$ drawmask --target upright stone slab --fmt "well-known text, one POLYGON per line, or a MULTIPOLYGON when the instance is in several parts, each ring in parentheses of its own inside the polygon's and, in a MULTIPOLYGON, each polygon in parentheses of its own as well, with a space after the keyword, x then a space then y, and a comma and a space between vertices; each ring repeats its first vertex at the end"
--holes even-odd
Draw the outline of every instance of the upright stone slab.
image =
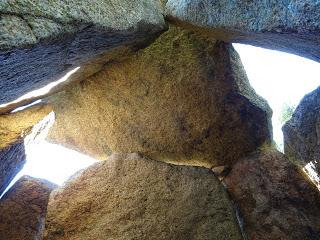
POLYGON ((25 149, 25 144, 31 144, 34 139, 39 135, 44 128, 49 127, 51 119, 50 113, 52 112, 52 108, 47 105, 42 105, 38 106, 35 106, 25 110, 15 113, 4 115, 0 115, 0 196, 18 172, 21 170, 26 160, 25 149))
POLYGON ((128 50, 123 52, 119 50, 120 45, 129 48, 139 48, 155 37, 160 32, 166 28, 162 13, 162 9, 158 0, 110 0, 106 1, 100 0, 87 1, 83 0, 74 1, 70 0, 63 1, 57 0, 48 1, 28 0, 1 0, 0 6, 0 105, 14 100, 29 92, 40 88, 65 76, 70 71, 80 68, 71 78, 75 80, 89 76, 100 70, 103 65, 109 61, 109 51, 118 48, 118 54, 127 54, 128 50))
POLYGON ((249 240, 272 240, 278 239, 285 240, 316 240, 320 238, 320 193, 311 183, 306 180, 301 171, 297 168, 281 153, 274 150, 272 151, 262 152, 249 156, 238 161, 233 167, 230 173, 224 180, 233 198, 238 205, 243 216, 243 226, 249 240))
POLYGON ((238 55, 231 45, 188 31, 173 26, 152 44, 126 60, 113 62, 107 65, 104 70, 83 82, 71 86, 63 92, 47 100, 53 105, 56 116, 56 121, 49 134, 48 140, 91 155, 99 159, 105 159, 113 152, 140 152, 154 159, 178 163, 205 166, 228 165, 250 152, 271 141, 271 111, 266 101, 257 95, 250 85, 238 55))
POLYGON ((320 191, 320 86, 312 92, 306 95, 299 104, 290 120, 283 126, 284 140, 284 150, 286 155, 294 162, 306 171, 312 180, 318 187, 320 191))
POLYGON ((42 179, 36 179, 28 176, 24 176, 18 180, 6 194, 0 200, 0 239, 7 240, 42 240, 42 237, 44 228, 46 212, 50 193, 57 186, 42 179))
POLYGON ((111 239, 124 240, 131 240, 135 239, 144 240, 156 239, 161 240, 175 239, 206 240, 220 239, 237 240, 242 239, 232 207, 225 190, 210 170, 196 167, 176 166, 152 160, 136 154, 115 154, 108 161, 100 162, 77 174, 60 188, 56 189, 50 196, 44 240, 87 240, 92 239, 107 240, 111 239))
POLYGON ((204 0, 168 0, 166 6, 167 18, 176 23, 198 29, 207 33, 211 34, 217 38, 226 41, 243 43, 283 51, 299 55, 320 62, 320 6, 319 1, 311 0, 293 0, 285 1, 281 0, 249 1, 238 0, 230 1, 204 0))

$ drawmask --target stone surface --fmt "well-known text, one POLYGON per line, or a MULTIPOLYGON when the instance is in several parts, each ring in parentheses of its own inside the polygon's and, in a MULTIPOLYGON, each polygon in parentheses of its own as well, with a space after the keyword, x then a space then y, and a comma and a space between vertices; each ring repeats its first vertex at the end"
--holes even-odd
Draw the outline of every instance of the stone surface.
POLYGON ((78 72, 72 76, 73 80, 88 76, 98 71, 109 60, 105 56, 110 50, 123 45, 133 48, 139 48, 153 38, 160 32, 166 28, 162 13, 162 8, 158 0, 134 0, 122 1, 116 0, 104 1, 100 0, 88 1, 82 0, 78 1, 68 0, 64 1, 56 0, 49 1, 27 0, 1 0, 0 6, 0 104, 10 102, 33 90, 38 89, 65 76, 69 72, 80 66, 78 72))
POLYGON ((41 240, 44 228, 46 212, 50 193, 56 186, 51 183, 41 179, 37 179, 27 176, 22 176, 3 197, 0 201, 0 239, 7 240, 41 240))
POLYGON ((316 188, 309 182, 305 180, 301 172, 281 153, 275 151, 271 151, 258 153, 240 160, 234 165, 232 170, 228 176, 224 179, 232 196, 239 206, 243 216, 244 228, 250 240, 300 240, 304 239, 309 240, 316 240, 320 239, 320 195, 316 188))
POLYGON ((36 139, 44 128, 48 127, 50 120, 49 112, 52 112, 52 108, 46 105, 39 106, 36 106, 19 112, 6 115, 0 115, 0 196, 15 176, 22 168, 26 160, 25 151, 25 144, 29 144, 36 139))
POLYGON ((291 119, 283 126, 284 140, 284 149, 285 153, 289 158, 291 160, 305 170, 316 185, 320 188, 320 114, 320 86, 318 88, 304 97, 296 109, 291 119))
POLYGON ((168 0, 166 6, 167 18, 173 22, 192 27, 200 28, 204 31, 212 34, 217 38, 227 41, 243 43, 293 53, 320 62, 320 2, 317 0, 292 0, 288 1, 278 0, 256 1, 245 1, 241 0, 229 1, 205 0, 168 0))
POLYGON ((238 55, 231 45, 216 41, 197 34, 170 26, 170 30, 165 33, 146 49, 140 51, 132 57, 121 61, 108 64, 105 69, 87 80, 73 85, 65 91, 49 99, 56 114, 56 121, 49 134, 49 140, 91 155, 99 159, 105 159, 113 152, 140 152, 154 159, 178 163, 211 167, 215 165, 228 165, 247 153, 255 150, 266 142, 271 142, 270 121, 271 111, 266 101, 257 95, 250 85, 238 55))
POLYGON ((53 191, 50 197, 44 237, 45 240, 82 240, 97 239, 101 240, 108 239, 126 240, 135 239, 145 240, 154 239, 164 240, 171 239, 195 239, 199 240, 226 239, 242 239, 238 227, 232 207, 225 190, 210 170, 196 167, 176 166, 152 160, 135 153, 131 154, 114 154, 108 161, 100 162, 77 174, 63 186, 53 191))

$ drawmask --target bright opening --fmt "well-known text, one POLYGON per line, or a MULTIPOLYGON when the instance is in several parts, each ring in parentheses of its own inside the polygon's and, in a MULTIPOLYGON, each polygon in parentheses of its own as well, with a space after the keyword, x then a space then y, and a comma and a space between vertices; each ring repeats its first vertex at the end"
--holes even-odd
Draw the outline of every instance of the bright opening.
POLYGON ((37 137, 36 142, 29 143, 29 139, 27 137, 25 141, 26 163, 21 171, 15 177, 7 188, 2 194, 0 198, 10 189, 15 182, 19 180, 22 176, 27 175, 32 177, 46 179, 58 185, 61 185, 74 174, 82 169, 84 169, 97 162, 97 160, 88 156, 56 144, 50 143, 44 140, 46 137, 51 126, 54 122, 54 114, 53 112, 42 121, 46 123, 49 119, 49 127, 42 129, 41 123, 36 131, 37 133, 40 128, 42 132, 37 137))
POLYGON ((298 56, 282 52, 264 49, 262 48, 239 44, 233 44, 240 56, 248 76, 250 83, 259 95, 266 99, 273 111, 273 116, 272 120, 273 128, 273 133, 274 139, 280 151, 283 151, 283 134, 281 129, 283 124, 283 117, 287 110, 294 109, 305 95, 316 89, 320 84, 320 63, 315 62, 298 56))
POLYGON ((12 108, 16 110, 14 112, 22 110, 31 103, 34 104, 35 100, 45 96, 55 88, 59 86, 63 83, 68 81, 73 74, 77 72, 80 68, 81 67, 76 67, 64 75, 63 77, 56 81, 52 82, 49 84, 39 89, 30 92, 26 94, 11 102, 3 104, 0 105, 0 114, 4 114, 10 112, 12 108), (16 104, 17 105, 27 105, 16 109, 15 108, 16 104), (9 109, 9 111, 6 110, 9 109))
POLYGON ((72 175, 78 171, 91 165, 97 161, 97 160, 73 150, 61 146, 44 141, 30 146, 26 150, 27 158, 27 162, 24 167, 22 171, 19 173, 20 177, 24 175, 29 175, 33 177, 46 179, 56 184, 61 185, 65 181, 72 175))
MULTIPOLYGON (((320 84, 320 63, 315 62, 298 56, 276 51, 264 49, 247 45, 234 44, 235 48, 239 53, 251 84, 258 94, 266 99, 273 111, 273 116, 272 120, 273 128, 273 136, 279 150, 283 152, 283 138, 282 127, 285 122, 290 119, 292 113, 304 96, 317 88, 320 84)), ((317 186, 320 192, 320 177, 314 162, 309 162, 303 169, 313 183, 317 186)))
POLYGON ((58 185, 62 185, 67 179, 80 170, 84 169, 97 162, 97 160, 73 150, 71 150, 62 146, 43 141, 42 143, 35 144, 27 148, 26 147, 27 161, 23 169, 16 176, 10 184, 2 195, 18 180, 24 175, 28 175, 36 178, 40 178, 48 180, 58 185))

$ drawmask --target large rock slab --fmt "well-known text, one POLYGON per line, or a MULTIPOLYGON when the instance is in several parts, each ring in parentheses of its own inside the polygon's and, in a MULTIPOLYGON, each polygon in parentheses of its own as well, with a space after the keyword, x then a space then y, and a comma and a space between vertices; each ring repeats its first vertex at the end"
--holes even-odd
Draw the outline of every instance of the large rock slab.
POLYGON ((313 181, 318 187, 320 190, 320 86, 317 89, 305 96, 299 104, 290 120, 283 126, 284 140, 284 150, 289 159, 305 170, 313 181))
POLYGON ((57 186, 42 179, 37 179, 27 176, 22 176, 3 197, 0 201, 0 239, 7 240, 42 240, 42 236, 44 228, 46 212, 50 193, 57 186))
POLYGON ((312 184, 305 180, 302 174, 283 154, 276 151, 269 151, 255 154, 240 160, 234 165, 230 173, 225 179, 228 189, 242 212, 244 224, 244 229, 248 236, 248 239, 271 240, 279 239, 284 240, 302 240, 300 239, 316 240, 320 238, 320 196, 319 192, 312 184))
POLYGON ((0 6, 0 104, 12 101, 31 91, 42 87, 65 76, 70 71, 80 68, 70 79, 77 79, 88 76, 100 70, 101 66, 108 62, 108 51, 123 45, 134 48, 139 48, 153 38, 160 32, 166 28, 162 13, 162 9, 158 0, 131 0, 123 1, 115 0, 105 1, 101 0, 87 1, 82 0, 78 1, 69 0, 65 1, 56 0, 50 1, 26 0, 1 0, 0 6))
POLYGON ((174 239, 199 239, 203 240, 222 239, 238 240, 242 239, 232 207, 225 190, 210 170, 196 167, 176 166, 152 160, 136 154, 114 154, 108 161, 100 162, 77 174, 63 186, 53 191, 50 197, 44 237, 45 240, 83 240, 96 239, 103 240, 112 239, 123 240, 138 239, 142 240, 157 239, 161 240, 174 239))
POLYGON ((287 52, 299 55, 320 62, 320 1, 308 0, 301 1, 297 0, 284 1, 280 0, 254 1, 244 1, 240 0, 230 1, 202 0, 167 0, 166 9, 168 19, 186 26, 200 28, 205 32, 213 34, 216 38, 228 41, 248 44, 287 52))
POLYGON ((48 100, 53 106, 56 116, 56 121, 49 134, 50 141, 67 146, 101 159, 105 159, 113 152, 140 152, 154 159, 210 167, 217 165, 231 164, 240 157, 256 149, 265 143, 269 143, 271 138, 270 121, 271 111, 266 101, 257 95, 250 85, 238 55, 231 45, 171 26, 170 30, 161 35, 154 43, 130 58, 108 64, 105 69, 87 80, 73 85, 66 90, 48 100))
POLYGON ((6 115, 0 115, 0 196, 18 172, 21 170, 24 165, 26 160, 25 149, 25 145, 30 144, 38 138, 41 134, 41 132, 50 126, 52 119, 52 108, 47 105, 38 105, 22 111, 6 115))

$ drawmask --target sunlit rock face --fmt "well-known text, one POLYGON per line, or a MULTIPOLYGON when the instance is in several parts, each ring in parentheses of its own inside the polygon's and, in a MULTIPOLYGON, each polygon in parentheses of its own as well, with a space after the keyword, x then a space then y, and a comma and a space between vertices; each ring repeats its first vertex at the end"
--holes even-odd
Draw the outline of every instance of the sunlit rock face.
POLYGON ((42 131, 50 126, 50 113, 52 112, 52 108, 47 105, 42 105, 40 106, 36 106, 20 112, 0 116, 0 196, 15 176, 22 168, 26 160, 25 151, 25 144, 30 144, 40 136, 42 131))
POLYGON ((283 126, 284 140, 284 150, 286 155, 293 161, 306 171, 309 176, 318 187, 320 189, 320 115, 320 86, 317 89, 305 96, 299 104, 290 120, 283 126))
POLYGON ((308 181, 304 177, 302 173, 283 154, 276 151, 270 151, 268 152, 262 152, 249 156, 238 161, 233 167, 230 174, 224 179, 228 189, 235 201, 238 205, 243 216, 244 229, 249 239, 270 240, 279 239, 284 240, 319 239, 320 233, 320 195, 318 190, 308 181))
POLYGON ((42 179, 36 179, 28 176, 24 176, 15 183, 11 189, 6 193, 0 201, 0 239, 7 240, 42 240, 42 236, 44 228, 46 212, 50 193, 57 186, 42 179))
POLYGON ((239 158, 266 143, 270 143, 271 136, 270 123, 271 111, 265 100, 258 96, 250 86, 239 57, 231 45, 171 26, 170 30, 161 35, 153 44, 126 60, 108 64, 105 69, 87 80, 72 86, 64 92, 52 97, 49 101, 53 106, 56 116, 56 121, 49 134, 49 140, 91 155, 100 159, 104 159, 113 152, 140 152, 154 159, 178 163, 212 167, 210 166, 231 164, 239 158))
POLYGON ((222 239, 238 240, 242 239, 232 207, 225 190, 210 170, 196 167, 176 166, 152 160, 133 153, 134 154, 113 154, 108 161, 100 162, 77 174, 60 188, 52 192, 49 202, 44 236, 44 240, 68 240, 115 239, 119 240, 138 239, 144 240, 155 239, 163 240, 172 239, 199 239, 203 240, 222 239))
POLYGON ((292 0, 288 1, 278 0, 256 1, 245 1, 241 0, 229 1, 203 0, 167 0, 166 9, 167 17, 172 21, 187 26, 201 29, 202 31, 209 32, 219 39, 226 41, 244 43, 253 45, 292 53, 312 59, 316 61, 320 61, 320 6, 319 1, 311 0, 292 0))
POLYGON ((75 1, 71 0, 63 1, 58 0, 48 1, 26 0, 1 0, 0 6, 0 104, 12 101, 29 92, 44 86, 49 83, 57 80, 73 69, 80 66, 81 70, 74 75, 73 80, 88 76, 98 71, 109 60, 104 56, 110 50, 120 46, 125 46, 130 51, 141 47, 156 36, 160 32, 166 28, 162 13, 162 9, 158 0, 133 0, 123 1, 116 0, 104 1, 100 0, 88 1, 75 1))

